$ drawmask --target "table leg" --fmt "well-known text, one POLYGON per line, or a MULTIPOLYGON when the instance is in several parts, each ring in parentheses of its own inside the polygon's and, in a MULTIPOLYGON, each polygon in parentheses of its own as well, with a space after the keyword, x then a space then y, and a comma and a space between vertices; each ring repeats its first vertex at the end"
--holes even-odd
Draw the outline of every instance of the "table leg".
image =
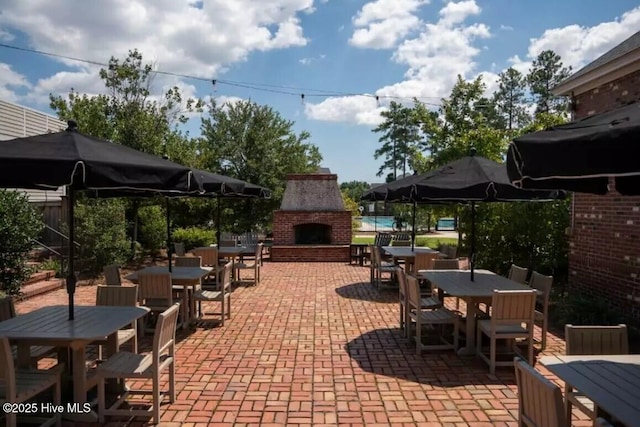
MULTIPOLYGON (((72 403, 80 404, 87 402, 86 354, 86 346, 84 344, 71 347, 71 363, 73 383, 73 399, 72 403)), ((98 418, 97 413, 92 410, 85 413, 65 413, 64 418, 71 421, 78 422, 97 422, 98 418)))
POLYGON ((188 292, 189 286, 185 284, 183 287, 182 307, 181 314, 182 329, 186 329, 189 309, 189 301, 188 292))
POLYGON ((466 332, 466 342, 465 347, 460 348, 458 351, 458 355, 465 356, 472 355, 476 354, 475 342, 476 336, 475 329, 476 331, 476 319, 477 309, 476 302, 471 299, 464 299, 467 307, 466 312, 466 332))

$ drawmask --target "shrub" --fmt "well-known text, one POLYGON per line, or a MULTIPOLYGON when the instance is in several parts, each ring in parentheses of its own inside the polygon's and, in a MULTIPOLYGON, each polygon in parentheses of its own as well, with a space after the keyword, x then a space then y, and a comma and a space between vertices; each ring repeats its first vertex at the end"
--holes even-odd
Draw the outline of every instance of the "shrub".
POLYGON ((166 217, 162 208, 156 205, 141 207, 138 212, 140 230, 139 231, 138 241, 143 249, 147 250, 153 253, 157 253, 161 248, 165 246, 167 233, 166 217))
POLYGON ((30 250, 34 248, 34 241, 39 235, 43 228, 43 222, 38 212, 29 204, 28 199, 24 194, 15 191, 5 190, 0 190, 0 242, 2 242, 2 250, 0 254, 0 288, 6 293, 12 295, 19 295, 21 284, 31 275, 31 270, 26 264, 30 250))
POLYGON ((75 209, 76 235, 75 239, 80 245, 78 249, 78 271, 91 277, 96 277, 101 273, 104 266, 111 264, 124 264, 130 251, 131 244, 126 235, 125 207, 122 200, 98 200, 88 199, 78 202, 75 209))
POLYGON ((579 292, 575 292, 566 296, 555 304, 554 308, 550 313, 550 320, 553 324, 561 326, 566 324, 583 325, 614 325, 626 322, 620 312, 609 306, 605 299, 592 296, 579 292))
POLYGON ((39 264, 38 269, 40 271, 51 270, 55 271, 56 277, 62 277, 62 268, 60 260, 55 258, 48 258, 39 264))
POLYGON ((216 242, 215 233, 213 230, 196 227, 189 227, 187 228, 179 228, 173 231, 172 236, 173 242, 180 242, 184 243, 186 252, 196 247, 207 246, 216 242))

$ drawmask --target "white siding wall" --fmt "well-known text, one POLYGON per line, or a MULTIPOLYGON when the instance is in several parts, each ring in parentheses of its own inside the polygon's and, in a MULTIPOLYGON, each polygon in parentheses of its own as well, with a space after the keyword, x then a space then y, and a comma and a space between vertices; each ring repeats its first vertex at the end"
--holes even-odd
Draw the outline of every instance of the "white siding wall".
MULTIPOLYGON (((11 103, 6 101, 0 100, 0 140, 10 140, 10 139, 41 134, 49 132, 57 132, 66 128, 66 124, 53 116, 11 103)), ((23 190, 28 196, 30 201, 37 203, 52 202, 60 202, 60 196, 64 195, 64 187, 54 191, 47 191, 27 189, 23 190)))

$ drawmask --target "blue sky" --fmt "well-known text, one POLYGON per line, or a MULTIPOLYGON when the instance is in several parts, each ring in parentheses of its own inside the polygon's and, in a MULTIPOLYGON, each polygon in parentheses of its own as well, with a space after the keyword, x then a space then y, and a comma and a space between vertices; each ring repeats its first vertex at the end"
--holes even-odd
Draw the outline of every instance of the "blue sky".
MULTIPOLYGON (((538 52, 551 48, 561 55, 565 64, 578 69, 630 36, 640 28, 640 7, 637 0, 539 0, 535 2, 506 0, 465 0, 461 1, 425 0, 203 0, 105 0, 100 2, 25 0, 18 2, 0 0, 0 43, 105 63, 112 56, 123 58, 128 50, 136 48, 158 69, 218 81, 216 85, 194 79, 157 76, 154 88, 156 93, 177 83, 187 95, 198 97, 214 96, 220 103, 248 99, 271 106, 294 123, 296 131, 307 130, 324 157, 323 165, 339 175, 339 181, 360 180, 378 182, 383 179, 375 176, 381 161, 373 158, 379 137, 371 131, 388 101, 409 102, 413 96, 436 106, 449 92, 458 73, 469 80, 482 73, 489 94, 494 90, 496 74, 511 66, 525 72, 538 52), (227 84, 234 81, 250 88, 227 84)), ((104 90, 96 72, 100 67, 0 47, 0 98, 48 112, 48 93, 65 94, 73 87, 78 91, 96 95, 104 90)), ((187 127, 193 136, 199 133, 200 117, 193 117, 187 127)))

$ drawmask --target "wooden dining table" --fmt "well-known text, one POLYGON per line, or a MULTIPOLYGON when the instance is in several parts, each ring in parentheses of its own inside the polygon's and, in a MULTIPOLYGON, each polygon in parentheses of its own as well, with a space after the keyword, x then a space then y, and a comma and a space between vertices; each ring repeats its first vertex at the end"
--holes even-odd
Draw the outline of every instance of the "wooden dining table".
POLYGON ((543 365, 552 373, 594 402, 598 407, 605 411, 627 427, 640 427, 640 355, 636 354, 628 355, 577 355, 573 356, 559 355, 542 357, 539 362, 543 365))
MULTIPOLYGON (((87 392, 96 385, 96 377, 87 377, 86 356, 88 344, 107 338, 107 353, 112 354, 118 351, 117 331, 128 326, 150 311, 145 307, 122 306, 74 306, 74 320, 69 320, 69 307, 65 305, 43 307, 0 322, 0 335, 8 338, 12 344, 17 344, 17 367, 28 369, 30 365, 30 346, 51 346, 70 349, 71 361, 64 367, 70 372, 73 384, 72 402, 80 404, 88 402, 87 392)), ((75 415, 74 419, 97 421, 95 411, 84 414, 67 414, 75 415)))
POLYGON ((476 317, 478 310, 478 304, 490 302, 494 290, 532 290, 528 286, 515 282, 488 270, 474 270, 474 282, 470 278, 470 271, 466 270, 419 270, 418 277, 429 281, 440 290, 453 297, 457 297, 465 301, 467 308, 465 328, 466 336, 466 345, 458 350, 458 355, 476 355, 475 345, 476 333, 476 317))
MULTIPOLYGON (((210 275, 213 269, 212 267, 182 267, 172 266, 171 273, 172 285, 182 288, 182 302, 184 309, 181 310, 181 326, 184 330, 196 317, 196 308, 195 301, 192 297, 194 289, 201 283, 202 279, 210 275)), ((170 272, 168 266, 150 266, 125 276, 126 279, 136 284, 138 280, 138 274, 151 273, 151 274, 166 273, 170 272)))

